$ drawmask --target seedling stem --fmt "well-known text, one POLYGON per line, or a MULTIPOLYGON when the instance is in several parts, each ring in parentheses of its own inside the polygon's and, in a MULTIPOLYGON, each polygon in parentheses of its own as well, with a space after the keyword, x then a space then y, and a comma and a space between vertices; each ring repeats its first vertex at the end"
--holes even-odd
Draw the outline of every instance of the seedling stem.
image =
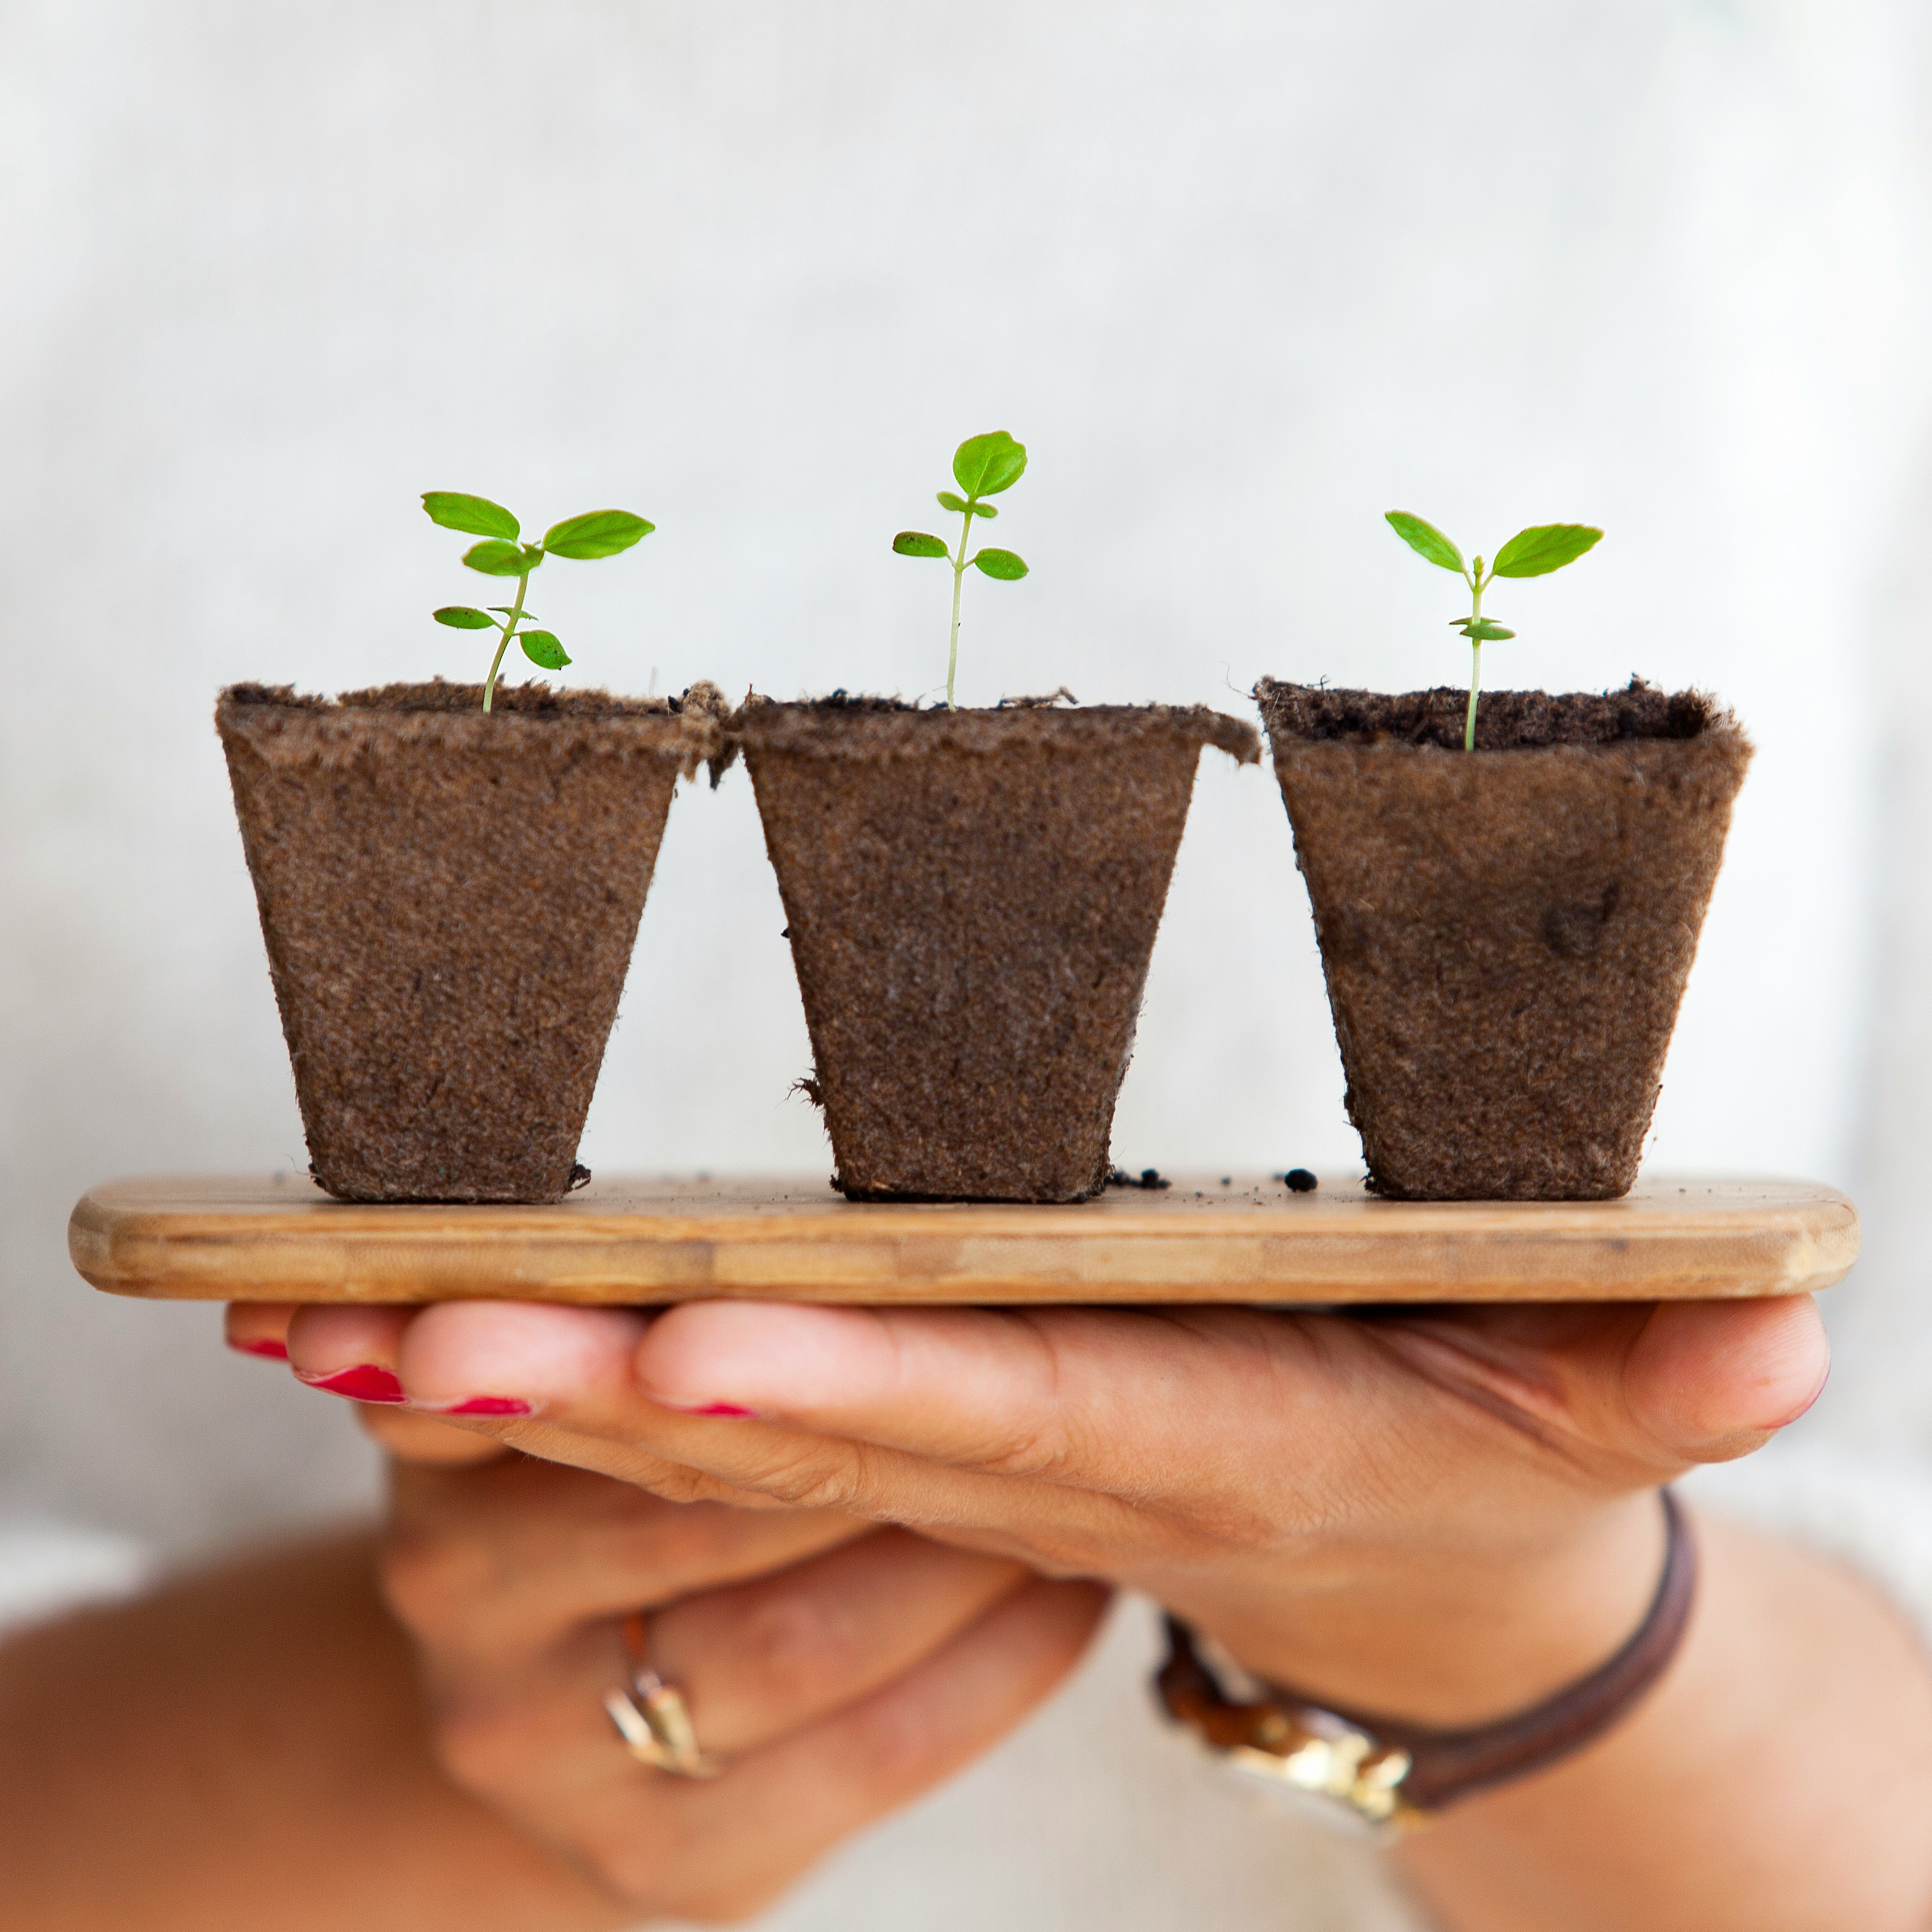
POLYGON ((519 578, 515 597, 502 628, 502 634, 490 664, 484 686, 482 709, 486 714, 492 711, 494 693, 502 661, 521 615, 530 578, 526 572, 519 578))
POLYGON ((962 514, 962 530, 956 553, 952 560, 953 587, 952 590, 946 696, 948 710, 956 709, 955 694, 958 636, 964 571, 968 567, 967 547, 973 520, 972 502, 977 499, 968 498, 968 507, 962 514))
POLYGON ((1466 752, 1474 748, 1478 704, 1480 692, 1481 638, 1480 634, 1482 593, 1486 580, 1484 574, 1484 559, 1479 555, 1474 560, 1473 574, 1467 580, 1471 583, 1472 600, 1471 623, 1472 664, 1466 725, 1464 748, 1466 752))

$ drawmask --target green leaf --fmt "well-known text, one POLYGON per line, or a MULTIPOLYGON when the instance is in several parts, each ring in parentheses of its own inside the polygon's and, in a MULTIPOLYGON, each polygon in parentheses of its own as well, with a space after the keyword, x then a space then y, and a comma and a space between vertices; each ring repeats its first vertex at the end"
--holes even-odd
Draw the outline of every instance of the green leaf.
POLYGON ((572 560, 585 560, 598 559, 616 554, 633 546, 655 529, 654 524, 630 513, 617 510, 603 510, 577 516, 553 526, 544 535, 542 548, 550 554, 572 560))
POLYGON ((1010 488, 1024 473, 1027 463, 1026 448, 1003 430, 976 436, 962 443, 956 452, 952 467, 956 482, 970 498, 999 494, 1010 488))
POLYGON ((466 533, 514 541, 520 535, 518 520, 504 507, 477 496, 455 492, 431 491, 424 493, 422 500, 427 514, 440 526, 466 533))
POLYGON ((572 662, 554 634, 543 629, 518 632, 517 639, 526 657, 542 668, 553 670, 561 670, 572 662))
POLYGON ((1582 556, 1600 541, 1603 533, 1600 529, 1576 524, 1553 524, 1526 529, 1512 538, 1497 555, 1492 566, 1492 575, 1525 578, 1550 574, 1582 556))
POLYGON ((463 564, 483 574, 508 577, 521 576, 532 567, 520 545, 507 541, 494 539, 477 543, 464 554, 463 564))
POLYGON ((936 536, 920 532, 905 531, 898 533, 892 540, 893 552, 903 556, 922 558, 944 559, 950 557, 948 546, 936 536))
POLYGON ((1405 512, 1394 511, 1386 513, 1386 520, 1412 549, 1429 562, 1461 574, 1465 572, 1464 561, 1457 547, 1444 534, 1425 520, 1405 512))
POLYGON ((1016 553, 1001 548, 985 548, 976 554, 970 562, 988 576, 1002 580, 1017 580, 1028 574, 1028 566, 1016 553))
POLYGON ((452 606, 437 608, 432 614, 434 620, 448 627, 466 629, 496 628, 486 613, 472 607, 452 606))
POLYGON ((1516 634, 1514 632, 1487 620, 1474 620, 1466 618, 1452 621, 1452 628, 1456 628, 1466 638, 1477 643, 1512 638, 1516 634))

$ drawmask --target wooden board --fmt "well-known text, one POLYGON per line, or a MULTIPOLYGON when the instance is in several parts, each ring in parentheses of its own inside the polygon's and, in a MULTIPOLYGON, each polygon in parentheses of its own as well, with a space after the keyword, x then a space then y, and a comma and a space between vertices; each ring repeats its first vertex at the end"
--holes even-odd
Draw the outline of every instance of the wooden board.
POLYGON ((107 1183, 82 1198, 70 1220, 70 1253, 86 1280, 108 1292, 164 1298, 403 1303, 489 1297, 563 1302, 651 1304, 722 1296, 854 1303, 960 1304, 1216 1302, 1276 1304, 1684 1298, 1779 1294, 1820 1289, 1844 1277, 1858 1252, 1858 1216, 1846 1196, 1816 1184, 1671 1178, 1646 1180, 1623 1200, 1598 1203, 1399 1203, 1370 1198, 1357 1180, 1330 1178, 1307 1195, 1246 1177, 1178 1179, 1165 1192, 1117 1190, 1076 1207, 848 1202, 815 1180, 614 1178, 550 1207, 366 1206, 332 1202, 303 1177, 148 1179, 107 1183))

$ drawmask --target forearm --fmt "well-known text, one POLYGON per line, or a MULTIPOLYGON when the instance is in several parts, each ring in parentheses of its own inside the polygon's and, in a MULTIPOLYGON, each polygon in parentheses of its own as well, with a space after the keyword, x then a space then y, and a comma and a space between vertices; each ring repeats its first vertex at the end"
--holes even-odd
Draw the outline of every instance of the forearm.
POLYGON ((1541 1775, 1471 1800, 1404 1843, 1400 1862, 1450 1932, 1923 1932, 1932 1918, 1932 1668, 1912 1632, 1876 1589, 1829 1560, 1785 1542, 1701 1518, 1701 1592, 1682 1652, 1656 1691, 1602 1742, 1541 1775))
POLYGON ((375 1594, 369 1540, 358 1535, 305 1544, 184 1582, 129 1606, 81 1615, 0 1647, 0 1854, 8 1923, 27 1932, 337 1932, 346 1924, 382 1932, 581 1932, 628 1923, 631 1916, 599 1889, 447 1782, 431 1760, 410 1654, 375 1594))

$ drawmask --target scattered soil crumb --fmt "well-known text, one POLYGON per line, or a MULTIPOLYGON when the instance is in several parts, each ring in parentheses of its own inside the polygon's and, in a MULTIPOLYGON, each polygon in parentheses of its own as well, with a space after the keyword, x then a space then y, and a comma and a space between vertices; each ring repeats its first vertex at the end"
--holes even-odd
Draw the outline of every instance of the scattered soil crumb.
POLYGON ((1273 1177, 1284 1184, 1292 1192, 1302 1193, 1315 1191, 1319 1185, 1316 1174, 1306 1168, 1295 1168, 1273 1177))
POLYGON ((1119 1166, 1110 1170, 1106 1183, 1108 1187, 1138 1189, 1149 1191, 1166 1190, 1172 1186, 1172 1182, 1153 1167, 1144 1169, 1136 1177, 1119 1166))

